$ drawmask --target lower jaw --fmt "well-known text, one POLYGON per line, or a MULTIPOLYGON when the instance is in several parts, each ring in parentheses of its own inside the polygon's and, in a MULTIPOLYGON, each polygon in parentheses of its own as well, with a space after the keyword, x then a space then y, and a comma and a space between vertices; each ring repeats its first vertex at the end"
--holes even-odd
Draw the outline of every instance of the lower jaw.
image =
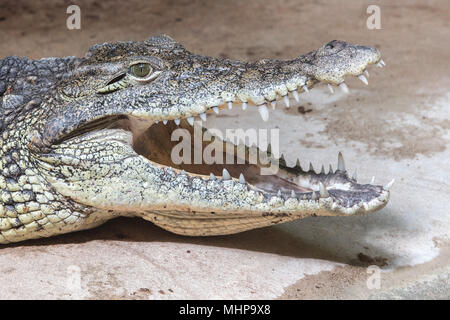
MULTIPOLYGON (((203 149, 212 142, 206 141, 197 145, 191 138, 191 162, 176 164, 172 162, 171 151, 178 141, 172 141, 171 136, 174 131, 179 128, 187 130, 192 137, 194 128, 183 119, 179 125, 170 122, 165 125, 161 122, 153 125, 140 135, 134 137, 133 147, 138 154, 142 155, 151 161, 157 166, 172 168, 177 174, 186 174, 190 176, 197 176, 205 180, 212 179, 236 179, 240 181, 244 177, 249 186, 261 192, 268 198, 276 197, 285 201, 294 198, 299 201, 316 202, 318 206, 310 206, 323 215, 330 215, 366 213, 379 209, 387 203, 390 193, 382 187, 371 184, 357 184, 356 179, 348 178, 341 159, 337 167, 341 170, 317 173, 312 169, 305 171, 299 166, 291 167, 286 166, 284 159, 275 159, 270 154, 256 150, 259 155, 278 162, 279 169, 277 174, 269 175, 263 175, 259 172, 261 168, 260 164, 249 164, 247 158, 252 148, 245 147, 246 164, 238 164, 238 157, 234 156, 232 163, 218 164, 193 164, 195 149, 199 147, 203 149)), ((228 150, 225 146, 222 150, 228 150)), ((314 212, 310 212, 306 215, 310 215, 314 212)))

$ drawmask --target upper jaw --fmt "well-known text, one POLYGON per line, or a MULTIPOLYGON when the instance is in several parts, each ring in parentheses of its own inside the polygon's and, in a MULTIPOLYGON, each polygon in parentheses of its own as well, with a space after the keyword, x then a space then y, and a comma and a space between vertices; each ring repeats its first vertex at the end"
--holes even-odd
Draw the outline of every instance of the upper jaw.
MULTIPOLYGON (((300 93, 307 92, 318 83, 327 84, 332 92, 334 86, 339 86, 344 92, 348 92, 348 88, 345 82, 345 76, 357 76, 364 84, 368 84, 368 69, 370 65, 377 64, 380 68, 384 65, 380 53, 376 48, 354 45, 341 41, 332 41, 343 48, 336 52, 328 52, 323 47, 315 51, 291 60, 270 60, 266 59, 254 62, 225 61, 220 68, 220 72, 213 68, 199 68, 198 73, 186 75, 182 72, 188 67, 183 65, 176 69, 171 70, 164 80, 164 85, 169 85, 170 90, 162 90, 165 95, 172 96, 170 105, 160 104, 149 110, 145 108, 133 110, 135 116, 151 118, 156 121, 180 120, 186 118, 192 122, 194 117, 198 116, 205 117, 208 111, 217 113, 219 109, 230 108, 235 104, 242 105, 243 110, 250 105, 257 106, 260 110, 261 116, 264 121, 268 120, 269 116, 266 110, 268 106, 274 107, 277 102, 281 100, 285 103, 286 107, 290 106, 289 100, 292 96, 298 102, 300 93), (177 83, 172 88, 169 83, 177 83), (191 87, 191 82, 195 82, 195 86, 191 87), (186 92, 190 92, 188 96, 183 96, 186 92), (177 98, 181 95, 182 99, 177 98)), ((217 59, 191 55, 192 64, 218 65, 217 59)), ((139 95, 145 96, 145 87, 139 95)))
POLYGON ((221 108, 230 108, 235 103, 241 104, 244 110, 249 104, 257 106, 264 121, 269 119, 268 105, 274 106, 281 99, 289 108, 289 96, 299 101, 299 93, 306 92, 318 82, 327 83, 332 91, 333 85, 339 85, 346 93, 348 89, 344 81, 345 76, 357 76, 367 85, 367 66, 376 63, 380 66, 384 64, 377 49, 369 47, 351 45, 340 40, 335 45, 341 49, 335 52, 325 46, 315 51, 291 60, 262 60, 255 62, 244 62, 218 59, 194 55, 187 52, 182 58, 186 60, 175 64, 150 83, 117 91, 107 95, 98 95, 73 100, 51 114, 45 122, 30 135, 31 148, 36 151, 45 150, 78 127, 80 123, 86 123, 105 116, 126 115, 153 121, 165 121, 173 120, 178 123, 184 118, 192 123, 194 117, 199 116, 203 119, 208 111, 217 112, 221 108))

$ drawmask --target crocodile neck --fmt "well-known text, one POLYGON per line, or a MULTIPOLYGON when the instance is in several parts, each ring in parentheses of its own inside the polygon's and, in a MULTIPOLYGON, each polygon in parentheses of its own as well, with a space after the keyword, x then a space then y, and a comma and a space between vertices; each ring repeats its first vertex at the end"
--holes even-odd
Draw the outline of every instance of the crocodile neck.
POLYGON ((79 59, 73 57, 32 60, 26 58, 8 57, 0 61, 0 218, 0 242, 8 241, 9 231, 14 231, 14 240, 23 235, 24 240, 34 234, 32 229, 40 230, 35 234, 45 235, 45 229, 57 227, 70 231, 71 223, 75 222, 77 217, 85 213, 86 209, 78 206, 72 201, 56 193, 48 182, 40 175, 37 164, 27 147, 27 137, 30 130, 37 121, 52 109, 52 99, 48 99, 58 83, 70 78, 72 69, 79 59), (64 222, 64 217, 71 219, 64 222))

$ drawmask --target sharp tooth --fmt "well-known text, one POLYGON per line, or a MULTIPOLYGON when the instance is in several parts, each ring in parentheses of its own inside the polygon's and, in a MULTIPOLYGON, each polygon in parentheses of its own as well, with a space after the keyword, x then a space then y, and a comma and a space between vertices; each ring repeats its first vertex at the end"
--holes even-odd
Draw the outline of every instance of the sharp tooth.
POLYGON ((363 201, 363 206, 366 211, 370 210, 369 209, 369 207, 368 203, 364 202, 363 201))
POLYGON ((278 190, 277 195, 278 198, 282 197, 281 196, 281 190, 278 190))
POLYGON ((393 184, 394 184, 395 180, 396 179, 392 179, 390 182, 383 187, 384 190, 389 191, 393 184))
POLYGON ((228 109, 230 109, 231 110, 233 105, 232 101, 228 101, 227 103, 228 107, 228 109))
POLYGON ((274 101, 271 101, 271 105, 274 110, 276 106, 276 100, 272 100, 274 101))
POLYGON ((352 179, 356 181, 357 179, 357 171, 356 168, 352 176, 352 179))
POLYGON ((383 66, 381 62, 378 62, 377 65, 377 67, 382 68, 383 66))
POLYGON ((340 87, 344 93, 349 93, 349 91, 348 86, 344 83, 346 82, 343 82, 339 84, 340 87))
POLYGON ((372 186, 375 182, 375 176, 373 176, 370 182, 370 183, 372 186))
POLYGON ((206 113, 204 112, 200 114, 199 113, 199 117, 200 117, 202 121, 206 121, 207 117, 206 118, 206 113))
POLYGON ((241 183, 245 183, 246 182, 243 174, 241 173, 239 177, 239 182, 241 183))
POLYGON ((369 77, 370 75, 367 69, 365 70, 364 71, 365 76, 366 74, 366 77, 369 77))
POLYGON ((299 100, 299 95, 297 91, 295 90, 293 91, 292 91, 294 99, 297 101, 295 102, 299 102, 300 98, 299 100))
POLYGON ((314 200, 318 199, 318 196, 314 190, 312 193, 311 199, 314 200))
POLYGON ((331 93, 334 94, 334 90, 331 84, 328 84, 328 88, 331 93))
POLYGON ((296 194, 292 189, 291 191, 291 196, 292 198, 296 198, 296 194))
POLYGON ((285 95, 284 97, 283 95, 283 99, 286 107, 289 108, 290 106, 289 99, 288 95, 285 95))
POLYGON ((211 109, 217 114, 219 114, 219 108, 216 106, 215 106, 211 109))
POLYGON ((231 178, 231 177, 228 171, 224 168, 223 171, 222 176, 223 180, 230 180, 231 178))
POLYGON ((178 125, 180 124, 180 119, 174 119, 175 124, 178 125))
POLYGON ((182 170, 181 173, 181 175, 186 175, 186 174, 185 170, 182 170))
POLYGON ((263 121, 268 121, 269 117, 269 113, 266 105, 265 104, 263 105, 258 106, 258 110, 260 114, 263 121))
POLYGON ((158 124, 159 122, 159 120, 155 120, 155 122, 153 123, 158 124))
POLYGON ((382 66, 386 66, 386 64, 382 59, 378 62, 381 63, 382 66))
POLYGON ((247 106, 247 102, 242 102, 242 110, 246 110, 247 106))
POLYGON ((168 122, 168 120, 166 119, 163 120, 164 125, 166 125, 168 122))
POLYGON ((299 159, 297 159, 295 166, 296 170, 298 170, 303 171, 303 170, 300 163, 299 159))
POLYGON ((210 173, 210 180, 212 181, 216 180, 216 178, 214 174, 212 173, 210 173))
POLYGON ((366 85, 368 85, 368 81, 366 77, 362 74, 357 77, 366 85))
POLYGON ((339 152, 338 155, 338 170, 343 171, 345 171, 345 164, 343 156, 341 152, 339 152))
POLYGON ((325 198, 329 197, 329 194, 326 188, 322 182, 319 182, 319 187, 320 197, 325 198))
POLYGON ((305 85, 302 86, 302 87, 304 91, 308 93, 309 91, 308 87, 305 85))
POLYGON ((191 116, 191 117, 186 118, 186 119, 191 126, 195 125, 194 124, 194 117, 191 116))

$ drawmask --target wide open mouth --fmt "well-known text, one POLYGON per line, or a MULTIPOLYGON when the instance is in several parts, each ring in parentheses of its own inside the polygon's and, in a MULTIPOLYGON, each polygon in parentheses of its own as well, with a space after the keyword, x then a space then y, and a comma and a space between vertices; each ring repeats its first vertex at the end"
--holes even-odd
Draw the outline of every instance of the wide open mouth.
POLYGON ((235 179, 261 192, 269 199, 275 196, 284 200, 295 198, 299 201, 318 201, 322 198, 331 199, 333 203, 331 208, 338 212, 348 214, 368 212, 381 208, 387 202, 389 185, 384 187, 372 183, 366 184, 358 184, 355 176, 350 177, 346 171, 343 157, 339 153, 337 169, 330 167, 325 170, 324 165, 317 173, 312 166, 304 168, 298 163, 292 167, 288 167, 283 158, 277 158, 268 152, 246 147, 245 153, 239 153, 239 146, 235 145, 231 148, 232 143, 228 141, 223 144, 222 153, 216 158, 223 159, 223 163, 195 163, 194 153, 202 154, 203 150, 215 143, 222 144, 221 140, 217 138, 214 142, 206 141, 197 144, 193 135, 194 129, 183 119, 178 126, 172 122, 165 125, 161 122, 153 125, 135 140, 133 146, 135 151, 154 163, 154 165, 164 167, 179 174, 186 174, 190 176, 198 176, 205 180, 213 180, 220 179, 224 180, 235 179), (190 161, 175 164, 171 152, 180 141, 170 141, 174 131, 182 129, 189 134, 191 153, 190 161), (276 174, 263 174, 261 169, 272 167, 279 166, 276 174), (226 154, 229 149, 233 150, 231 163, 226 161, 230 153, 226 154), (257 164, 250 158, 250 154, 257 155, 257 164), (262 158, 265 164, 261 164, 262 158))
MULTIPOLYGON (((268 199, 276 197, 284 201, 294 198, 299 201, 314 201, 319 202, 326 198, 328 202, 326 210, 341 214, 365 213, 380 209, 387 203, 389 196, 389 189, 393 181, 385 186, 377 185, 372 182, 367 184, 359 184, 355 175, 350 177, 346 170, 343 156, 339 154, 336 168, 322 166, 317 172, 312 166, 302 167, 299 162, 291 167, 287 166, 283 157, 279 158, 271 153, 270 149, 262 151, 255 147, 229 142, 224 142, 218 138, 202 140, 202 136, 194 136, 194 131, 198 130, 204 134, 207 130, 201 127, 201 121, 193 122, 193 116, 174 120, 153 121, 129 116, 120 116, 101 121, 102 127, 119 128, 133 132, 133 148, 135 152, 145 157, 155 166, 161 167, 180 175, 197 176, 204 180, 227 180, 234 179, 240 183, 246 184, 248 188, 258 190, 268 199), (180 143, 179 139, 173 139, 174 133, 181 129, 184 133, 183 140, 188 139, 187 147, 183 151, 183 162, 174 159, 173 151, 180 143), (204 160, 204 150, 214 144, 223 146, 210 153, 216 158, 222 161, 212 163, 204 160), (279 169, 273 174, 262 173, 262 170, 274 165, 279 169), (195 154, 200 154, 200 162, 195 158, 195 154), (188 149, 190 156, 184 157, 188 149), (251 157, 256 154, 257 161, 251 157), (201 142, 196 141, 199 137, 201 142), (219 155, 217 150, 221 150, 219 155)), ((204 120, 207 114, 217 114, 231 108, 233 103, 226 103, 209 108, 205 113, 199 114, 199 118, 204 120)), ((287 108, 290 102, 285 97, 281 96, 273 102, 284 101, 287 108)), ((262 106, 258 106, 263 120, 265 120, 267 110, 261 111, 262 106)), ((298 98, 297 94, 292 94, 294 100, 298 98)), ((243 109, 248 106, 244 102, 243 109)), ((346 87, 342 90, 347 91, 346 87)))
MULTIPOLYGON (((287 210, 293 214, 300 214, 303 210, 324 215, 366 213, 382 208, 388 201, 391 182, 384 187, 373 183, 365 184, 358 184, 355 176, 350 177, 347 173, 342 155, 338 155, 338 163, 335 169, 322 167, 316 172, 312 166, 303 167, 298 163, 292 167, 287 166, 285 160, 273 154, 270 149, 253 147, 223 141, 216 137, 214 144, 223 146, 210 152, 215 161, 205 161, 204 150, 211 146, 211 139, 203 139, 195 135, 196 128, 203 133, 207 130, 201 127, 201 122, 194 122, 196 116, 205 121, 208 114, 217 114, 239 104, 243 109, 250 108, 250 102, 257 107, 263 121, 267 121, 269 116, 268 105, 275 106, 282 100, 286 107, 290 106, 289 95, 298 102, 299 98, 298 90, 307 91, 321 81, 327 83, 332 92, 331 83, 309 75, 295 78, 293 82, 277 85, 262 86, 264 90, 255 89, 251 97, 238 93, 233 97, 212 99, 210 106, 204 104, 200 107, 187 108, 186 113, 150 116, 146 106, 137 108, 136 112, 98 118, 94 121, 88 122, 63 138, 62 142, 93 133, 99 133, 103 129, 120 129, 132 132, 133 151, 149 160, 149 168, 157 167, 162 177, 181 180, 200 181, 205 185, 214 185, 214 192, 227 193, 226 185, 239 184, 239 190, 233 196, 257 195, 258 199, 242 210, 255 210, 266 211, 276 207, 277 213, 287 210), (182 161, 173 155, 181 141, 173 136, 183 136, 184 147, 182 161), (274 171, 270 175, 266 169, 275 167, 274 171), (261 199, 263 206, 253 207, 261 199), (178 134, 178 129, 182 129, 184 134, 178 134), (185 151, 189 151, 189 156, 185 156, 185 151), (200 159, 196 159, 196 154, 200 154, 200 159), (279 208, 278 203, 284 204, 279 208)), ((367 85, 367 65, 376 63, 381 67, 385 64, 380 60, 361 61, 357 67, 340 73, 359 77, 367 85)), ((344 81, 335 83, 345 92, 349 91, 344 81)), ((194 201, 192 207, 199 207, 198 201, 194 201)), ((207 200, 201 211, 210 204, 207 200)), ((231 206, 239 210, 243 206, 231 206)), ((191 203, 187 209, 191 210, 191 203)))

